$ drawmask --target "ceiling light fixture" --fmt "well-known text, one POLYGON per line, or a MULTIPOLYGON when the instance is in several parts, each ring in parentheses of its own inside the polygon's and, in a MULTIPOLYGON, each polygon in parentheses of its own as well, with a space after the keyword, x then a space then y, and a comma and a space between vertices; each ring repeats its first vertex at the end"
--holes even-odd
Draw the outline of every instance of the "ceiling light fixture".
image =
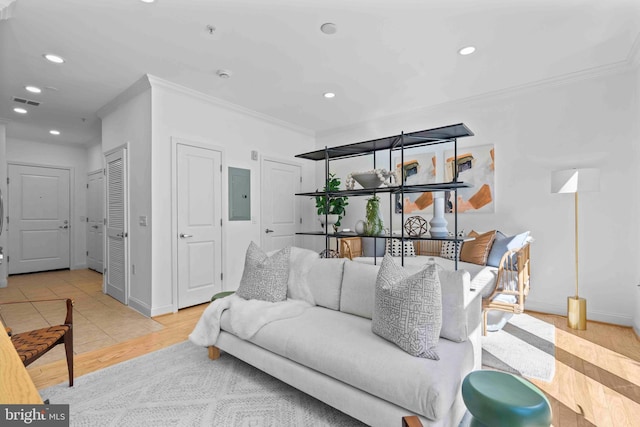
POLYGON ((53 63, 60 64, 64 63, 65 61, 63 58, 57 55, 53 54, 43 54, 44 58, 53 63))
POLYGON ((21 114, 26 114, 27 112, 27 110, 23 108, 17 107, 16 107, 12 110, 15 112, 21 114))
POLYGON ((464 56, 469 55, 475 52, 476 48, 473 46, 468 46, 461 48, 458 52, 459 54, 464 56))
POLYGON ((216 71, 216 74, 219 78, 224 79, 228 79, 232 76, 232 72, 230 70, 220 69, 216 71))
POLYGON ((328 99, 334 98, 335 97, 335 93, 331 92, 327 92, 323 94, 324 97, 328 99))
POLYGON ((337 32, 337 28, 336 24, 332 23, 323 23, 320 28, 323 33, 329 35, 335 34, 337 32))
POLYGON ((142 2, 147 3, 153 3, 156 1, 154 0, 141 0, 142 2))
POLYGON ((38 87, 30 85, 28 85, 24 87, 29 92, 38 94, 42 92, 42 90, 38 87))
POLYGON ((56 135, 60 135, 60 131, 53 129, 49 131, 50 134, 58 136, 56 135))

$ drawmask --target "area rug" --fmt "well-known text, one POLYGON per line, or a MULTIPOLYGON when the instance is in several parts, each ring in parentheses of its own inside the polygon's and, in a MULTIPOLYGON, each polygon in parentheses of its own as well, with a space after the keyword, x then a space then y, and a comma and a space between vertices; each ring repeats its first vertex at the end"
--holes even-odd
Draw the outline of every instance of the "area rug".
POLYGON ((364 426, 360 422, 239 360, 225 353, 216 361, 209 360, 206 349, 198 347, 187 341, 77 378, 72 389, 65 383, 39 391, 43 399, 49 399, 52 404, 69 403, 71 426, 222 426, 226 427, 301 426, 364 426))
POLYGON ((483 366, 531 378, 549 382, 553 379, 555 372, 555 327, 551 324, 525 314, 517 314, 511 318, 501 331, 493 332, 488 332, 486 336, 482 336, 482 360, 483 366))

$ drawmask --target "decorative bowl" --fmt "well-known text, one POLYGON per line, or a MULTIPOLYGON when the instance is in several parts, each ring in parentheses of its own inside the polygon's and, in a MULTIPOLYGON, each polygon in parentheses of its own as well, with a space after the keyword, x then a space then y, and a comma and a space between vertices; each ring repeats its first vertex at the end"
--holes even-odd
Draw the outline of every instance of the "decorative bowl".
POLYGON ((364 188, 376 188, 380 186, 384 181, 379 178, 378 174, 374 171, 367 172, 357 172, 351 174, 352 178, 357 182, 364 188))

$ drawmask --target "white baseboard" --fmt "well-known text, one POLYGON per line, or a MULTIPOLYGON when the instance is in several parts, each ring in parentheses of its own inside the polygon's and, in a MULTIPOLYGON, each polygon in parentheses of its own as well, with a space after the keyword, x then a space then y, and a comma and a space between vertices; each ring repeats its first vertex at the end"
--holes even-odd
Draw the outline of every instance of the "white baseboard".
POLYGON ((129 307, 130 307, 144 315, 148 317, 152 316, 151 315, 151 310, 149 306, 141 301, 140 301, 135 298, 129 297, 128 302, 129 307))
MULTIPOLYGON (((625 326, 633 326, 633 321, 632 317, 590 310, 587 307, 587 319, 590 320, 625 326)), ((527 299, 525 303, 525 311, 528 310, 545 313, 555 314, 563 316, 566 316, 566 305, 560 305, 550 304, 546 302, 538 301, 527 299)))
POLYGON ((173 313, 174 309, 173 305, 168 305, 164 306, 151 308, 151 317, 153 317, 165 314, 173 313))

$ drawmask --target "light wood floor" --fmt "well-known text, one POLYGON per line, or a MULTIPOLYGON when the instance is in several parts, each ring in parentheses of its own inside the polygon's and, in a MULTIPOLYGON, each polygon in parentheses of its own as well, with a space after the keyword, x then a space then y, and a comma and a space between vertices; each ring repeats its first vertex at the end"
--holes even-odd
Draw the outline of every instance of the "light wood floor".
MULTIPOLYGON (((534 381, 547 395, 552 404, 554 427, 583 426, 636 426, 640 424, 640 342, 631 328, 590 322, 586 331, 577 331, 566 328, 566 317, 536 313, 529 313, 556 326, 556 373, 552 383, 534 381)), ((75 336, 88 344, 84 348, 81 342, 76 347, 74 362, 77 377, 103 368, 186 340, 206 305, 202 305, 181 310, 177 313, 148 319, 101 293, 101 275, 88 270, 77 270, 34 274, 9 277, 9 288, 0 289, 0 301, 56 295, 74 297, 75 336)), ((67 381, 66 365, 61 353, 56 360, 49 360, 39 365, 34 364, 27 368, 38 389, 67 381)), ((27 309, 21 317, 19 312, 6 313, 3 306, 3 317, 16 330, 23 328, 31 329, 33 318, 41 315, 46 321, 59 322, 64 315, 50 312, 49 307, 37 305, 27 309)))

